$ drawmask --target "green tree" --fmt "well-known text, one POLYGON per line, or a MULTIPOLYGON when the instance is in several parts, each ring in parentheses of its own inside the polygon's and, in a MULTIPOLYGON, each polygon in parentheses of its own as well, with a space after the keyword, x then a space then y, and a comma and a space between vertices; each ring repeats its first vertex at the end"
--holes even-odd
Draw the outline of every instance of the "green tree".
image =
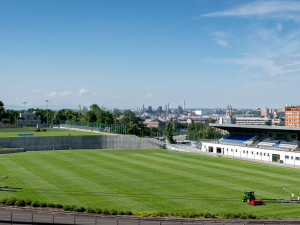
POLYGON ((85 122, 96 122, 97 120, 97 116, 95 111, 93 110, 89 110, 91 111, 87 111, 85 114, 84 119, 85 122))
POLYGON ((170 121, 168 121, 166 125, 165 134, 166 137, 170 144, 171 142, 171 144, 175 143, 174 138, 173 140, 173 135, 174 123, 170 121))
POLYGON ((109 113, 109 111, 100 109, 97 113, 97 122, 100 123, 111 124, 113 123, 113 119, 112 114, 109 113))
POLYGON ((24 112, 19 110, 14 110, 8 109, 7 111, 6 109, 6 114, 5 116, 8 120, 9 118, 10 123, 15 124, 17 124, 17 121, 19 116, 21 112, 24 112))
POLYGON ((118 124, 119 123, 119 119, 122 114, 122 113, 119 109, 115 108, 114 107, 112 116, 113 118, 114 124, 118 124))
POLYGON ((135 115, 135 113, 130 110, 126 110, 123 112, 123 116, 121 120, 122 124, 123 124, 126 126, 126 130, 128 134, 132 134, 140 136, 144 136, 145 126, 143 119, 140 118, 135 115))
POLYGON ((209 126, 209 123, 213 123, 213 120, 209 119, 211 120, 204 122, 206 123, 197 123, 189 124, 188 126, 187 139, 192 140, 206 139, 219 138, 223 136, 219 133, 215 131, 213 127, 209 126))
POLYGON ((4 117, 5 119, 5 111, 4 104, 1 100, 0 102, 0 120, 1 122, 4 117))
POLYGON ((99 111, 100 111, 100 107, 96 104, 92 104, 90 107, 90 110, 99 111))

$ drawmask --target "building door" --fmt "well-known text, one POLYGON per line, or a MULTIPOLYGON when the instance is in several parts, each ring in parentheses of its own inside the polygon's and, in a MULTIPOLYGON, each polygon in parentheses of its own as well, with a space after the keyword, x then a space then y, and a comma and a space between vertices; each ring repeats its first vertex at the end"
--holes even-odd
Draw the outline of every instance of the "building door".
POLYGON ((272 162, 278 162, 279 159, 280 161, 280 155, 278 154, 272 154, 272 162))

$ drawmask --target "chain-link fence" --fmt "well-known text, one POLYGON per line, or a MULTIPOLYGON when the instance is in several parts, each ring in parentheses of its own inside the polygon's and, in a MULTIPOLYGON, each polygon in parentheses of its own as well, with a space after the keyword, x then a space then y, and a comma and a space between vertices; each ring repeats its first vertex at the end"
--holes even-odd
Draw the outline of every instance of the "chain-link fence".
POLYGON ((10 211, 4 210, 0 212, 0 224, 49 224, 72 225, 70 224, 85 225, 238 225, 255 224, 259 225, 292 224, 299 224, 300 222, 299 220, 281 221, 264 221, 254 220, 244 221, 238 220, 234 221, 210 220, 203 221, 195 219, 165 218, 147 218, 131 217, 115 216, 111 216, 80 214, 68 214, 53 212, 46 212, 38 211, 40 212, 22 211, 10 211))
POLYGON ((102 123, 84 122, 66 121, 60 121, 60 126, 62 126, 68 128, 72 128, 84 130, 95 131, 107 133, 120 134, 126 134, 126 126, 123 124, 108 124, 102 123))

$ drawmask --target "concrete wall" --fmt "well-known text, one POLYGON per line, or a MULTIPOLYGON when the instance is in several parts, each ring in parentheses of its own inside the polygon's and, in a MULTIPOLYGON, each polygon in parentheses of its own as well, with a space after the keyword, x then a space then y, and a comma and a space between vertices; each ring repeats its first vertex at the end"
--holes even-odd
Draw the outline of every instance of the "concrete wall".
POLYGON ((0 146, 10 148, 22 148, 26 151, 51 150, 81 149, 160 149, 164 148, 164 143, 155 139, 145 138, 140 138, 136 136, 130 135, 86 135, 80 136, 70 135, 68 136, 62 136, 30 137, 32 136, 24 137, 8 137, 0 138, 0 146))

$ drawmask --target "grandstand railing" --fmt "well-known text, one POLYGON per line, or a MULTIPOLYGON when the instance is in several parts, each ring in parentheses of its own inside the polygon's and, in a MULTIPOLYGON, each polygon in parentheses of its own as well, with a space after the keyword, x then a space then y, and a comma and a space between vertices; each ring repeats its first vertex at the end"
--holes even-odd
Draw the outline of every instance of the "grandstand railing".
POLYGON ((251 144, 250 145, 248 144, 232 142, 228 142, 216 140, 207 140, 204 142, 215 143, 225 145, 230 145, 246 147, 256 148, 260 148, 273 150, 286 151, 300 151, 300 149, 299 147, 292 149, 280 147, 270 146, 260 145, 262 146, 251 144))
POLYGON ((106 133, 119 134, 126 134, 126 126, 123 124, 108 124, 102 123, 84 122, 66 121, 60 121, 60 125, 67 128, 72 128, 84 130, 95 131, 106 133))

